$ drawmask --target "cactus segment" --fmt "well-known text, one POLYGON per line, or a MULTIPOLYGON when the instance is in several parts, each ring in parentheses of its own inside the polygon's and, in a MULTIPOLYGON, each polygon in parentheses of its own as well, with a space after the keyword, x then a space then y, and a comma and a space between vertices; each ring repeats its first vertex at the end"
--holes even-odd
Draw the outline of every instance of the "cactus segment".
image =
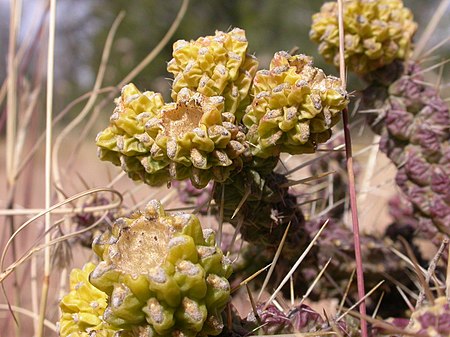
MULTIPOLYGON (((402 0, 346 0, 344 4, 344 11, 343 15, 345 35, 344 39, 345 49, 344 55, 346 64, 350 71, 362 75, 389 64, 397 59, 404 60, 409 56, 413 37, 418 26, 413 20, 413 14, 409 9, 404 7, 402 0)), ((319 52, 327 62, 339 67, 339 39, 338 16, 338 6, 336 2, 326 2, 321 8, 320 12, 313 15, 313 20, 310 33, 310 39, 319 44, 319 52)))
POLYGON ((265 158, 276 156, 283 151, 292 154, 309 153, 314 152, 317 145, 329 139, 331 135, 331 127, 339 121, 339 114, 348 104, 346 92, 341 86, 339 79, 332 76, 326 76, 322 70, 313 66, 311 57, 303 55, 292 56, 285 52, 277 52, 271 62, 269 70, 261 70, 257 72, 252 89, 253 101, 247 108, 246 113, 243 118, 243 122, 248 129, 247 138, 252 145, 251 150, 254 156, 265 158))
POLYGON ((138 212, 129 217, 116 220, 112 228, 96 238, 93 244, 93 249, 99 256, 101 260, 97 265, 88 264, 83 271, 73 270, 71 278, 71 292, 61 300, 62 316, 60 326, 61 336, 69 336, 73 333, 87 333, 105 331, 116 331, 133 336, 141 336, 139 331, 146 331, 154 336, 171 336, 178 334, 190 336, 218 335, 223 327, 221 313, 230 297, 230 286, 227 279, 231 274, 230 262, 225 258, 221 250, 215 246, 214 236, 206 230, 204 234, 199 221, 194 215, 184 214, 167 215, 158 201, 151 201, 143 212, 138 212))
POLYGON ((257 59, 247 53, 248 43, 243 29, 235 28, 229 32, 216 31, 214 36, 201 37, 194 41, 179 40, 173 44, 173 58, 168 64, 167 70, 175 76, 172 86, 172 98, 176 101, 181 89, 186 88, 201 93, 206 96, 224 96, 225 111, 235 114, 238 120, 242 117, 243 111, 249 100, 248 96, 250 87, 258 66, 257 59))
POLYGON ((186 88, 181 89, 177 96, 177 102, 165 104, 160 94, 149 92, 141 93, 132 83, 123 88, 121 96, 116 102, 116 108, 110 119, 110 126, 98 134, 97 141, 99 157, 121 167, 134 180, 140 180, 150 185, 161 185, 172 180, 183 180, 189 178, 195 187, 201 188, 206 186, 210 180, 225 181, 233 170, 240 170, 242 163, 241 156, 246 150, 245 136, 235 124, 234 114, 224 112, 224 98, 220 96, 208 97, 198 92, 193 92, 186 88))

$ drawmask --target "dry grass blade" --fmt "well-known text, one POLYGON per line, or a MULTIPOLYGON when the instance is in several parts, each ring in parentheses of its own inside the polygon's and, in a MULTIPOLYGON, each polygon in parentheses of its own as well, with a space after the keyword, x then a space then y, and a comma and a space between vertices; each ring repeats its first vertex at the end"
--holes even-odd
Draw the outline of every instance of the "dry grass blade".
MULTIPOLYGON (((2 291, 5 298, 10 309, 11 314, 15 317, 13 312, 12 307, 8 299, 7 293, 4 285, 3 280, 9 275, 18 267, 28 260, 31 257, 42 250, 48 249, 52 246, 59 243, 76 236, 91 230, 100 224, 106 216, 108 212, 105 212, 95 223, 90 226, 78 231, 65 235, 59 237, 55 239, 34 247, 27 252, 19 259, 13 263, 3 271, 0 275, 0 282, 2 291)), ((59 222, 56 222, 44 235, 50 234, 51 230, 59 226, 59 222)), ((39 331, 39 326, 37 326, 37 327, 39 331)), ((39 318, 38 321, 39 324, 39 318)))
POLYGON ((273 264, 271 263, 270 263, 253 274, 244 280, 239 283, 239 285, 231 289, 230 293, 233 293, 239 289, 244 285, 249 283, 250 282, 260 274, 263 272, 273 264))
POLYGON ((385 280, 381 281, 368 292, 366 293, 364 297, 359 299, 354 305, 349 308, 336 319, 336 322, 340 321, 343 318, 352 310, 363 302, 364 302, 366 298, 367 298, 381 286, 384 282, 384 281, 385 280))
MULTIPOLYGON (((37 318, 37 314, 32 311, 26 309, 21 307, 17 307, 13 305, 9 306, 4 304, 0 304, 0 310, 10 310, 10 308, 13 312, 21 314, 27 316, 31 318, 37 318)), ((44 322, 45 326, 52 330, 52 331, 57 332, 57 326, 53 323, 50 321, 46 319, 44 322)))
POLYGON ((267 307, 275 298, 284 285, 288 282, 291 276, 295 271, 301 263, 312 248, 315 243, 327 225, 329 221, 330 220, 326 220, 324 224, 323 224, 318 232, 311 241, 310 243, 295 263, 276 289, 266 303, 263 310, 265 310, 267 307))
POLYGON ((332 259, 333 258, 329 258, 327 262, 324 267, 323 267, 319 273, 315 278, 313 282, 309 287, 303 296, 299 303, 299 305, 302 305, 305 300, 307 299, 317 283, 319 281, 326 270, 332 259))
MULTIPOLYGON (((34 216, 28 220, 18 229, 11 236, 8 241, 3 250, 0 260, 0 269, 2 271, 7 251, 12 242, 18 234, 30 224, 41 216, 45 216, 45 214, 50 213, 54 210, 64 205, 83 197, 94 193, 103 192, 110 192, 118 196, 119 201, 117 205, 118 207, 122 202, 122 197, 120 193, 114 190, 106 188, 96 188, 91 190, 80 193, 73 196, 62 202, 58 203, 34 216)), ((0 273, 0 282, 4 279, 1 276, 4 272, 3 270, 1 275, 0 273)))
MULTIPOLYGON (((100 89, 102 85, 106 70, 107 62, 108 62, 115 35, 119 26, 125 16, 125 12, 121 11, 114 21, 108 34, 103 51, 99 68, 92 92, 86 104, 79 114, 64 128, 55 141, 53 152, 54 154, 53 166, 52 168, 54 176, 54 182, 55 186, 63 190, 60 171, 60 166, 58 160, 58 156, 61 145, 64 140, 67 139, 68 134, 78 125, 83 121, 97 100, 98 95, 97 93, 100 89)), ((71 160, 68 160, 68 165, 70 165, 71 160)))
MULTIPOLYGON (((56 24, 56 0, 50 0, 49 17, 48 42, 47 63, 47 75, 46 98, 46 128, 45 151, 45 208, 51 208, 52 188, 52 173, 51 169, 52 153, 52 135, 53 131, 52 127, 53 109, 54 77, 55 38, 56 24)), ((44 276, 41 291, 39 316, 36 334, 37 337, 42 337, 44 333, 44 322, 46 310, 51 270, 51 263, 50 248, 44 249, 44 276)), ((46 233, 51 226, 51 213, 49 212, 44 215, 44 224, 46 233)), ((50 242, 50 237, 48 233, 44 238, 46 243, 50 242)))
POLYGON ((401 236, 397 237, 401 242, 406 250, 408 256, 412 263, 413 263, 416 274, 423 290, 427 298, 430 303, 434 304, 434 299, 433 295, 425 278, 419 267, 419 264, 415 255, 408 242, 401 236))
POLYGON ((267 285, 273 273, 275 267, 285 243, 286 238, 291 225, 291 222, 289 222, 288 225, 285 230, 283 236, 277 249, 274 257, 272 261, 271 266, 264 280, 263 285, 262 285, 259 293, 257 299, 260 300, 261 296, 267 285))

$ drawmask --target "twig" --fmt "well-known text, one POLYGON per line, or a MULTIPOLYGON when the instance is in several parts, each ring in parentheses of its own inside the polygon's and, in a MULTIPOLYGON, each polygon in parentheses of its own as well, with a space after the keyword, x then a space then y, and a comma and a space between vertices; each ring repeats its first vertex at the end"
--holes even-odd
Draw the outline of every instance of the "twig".
MULTIPOLYGON (((433 274, 438 262, 442 255, 445 249, 449 242, 449 238, 445 238, 441 244, 437 252, 431 261, 428 268, 427 272, 425 276, 425 282, 428 284, 430 281, 432 274, 433 274)), ((424 288, 420 290, 420 291, 418 299, 416 303, 415 309, 418 309, 422 304, 425 298, 425 293, 424 288)))
MULTIPOLYGON (((364 300, 365 296, 364 276, 361 249, 356 195, 355 184, 355 179, 353 166, 352 149, 348 112, 348 108, 345 108, 342 113, 347 163, 348 180, 350 200, 350 204, 352 219, 355 254, 358 295, 361 301, 359 308, 362 317, 361 322, 361 331, 362 337, 368 337, 367 321, 363 318, 366 314, 366 305, 364 300)), ((339 41, 340 79, 344 89, 346 86, 345 58, 344 49, 344 37, 343 0, 338 0, 339 41)))

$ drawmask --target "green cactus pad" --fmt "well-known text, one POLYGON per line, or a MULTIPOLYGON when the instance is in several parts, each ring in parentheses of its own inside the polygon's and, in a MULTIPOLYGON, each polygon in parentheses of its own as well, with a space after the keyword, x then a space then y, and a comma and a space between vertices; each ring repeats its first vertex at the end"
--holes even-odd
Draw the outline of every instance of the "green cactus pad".
POLYGON ((214 36, 201 37, 194 41, 178 40, 173 47, 173 58, 168 64, 168 71, 173 74, 175 78, 172 87, 172 98, 176 101, 180 91, 184 88, 199 92, 207 96, 215 96, 219 95, 225 97, 225 111, 235 114, 240 118, 243 112, 242 107, 250 100, 248 95, 252 80, 256 72, 258 64, 257 60, 246 52, 248 45, 244 30, 236 28, 228 32, 216 31, 214 36))
MULTIPOLYGON (((364 74, 391 63, 396 59, 404 59, 408 57, 411 49, 412 38, 417 28, 417 24, 413 20, 413 14, 409 9, 404 7, 402 0, 345 0, 343 14, 345 37, 345 56, 346 66, 352 71, 360 75, 364 74)), ((338 4, 334 2, 327 2, 322 7, 320 12, 313 15, 313 20, 310 35, 311 40, 319 43, 319 53, 329 62, 339 67, 339 39, 338 16, 338 4)))
POLYGON ((303 55, 292 56, 285 52, 277 52, 271 62, 269 70, 262 70, 257 72, 252 90, 253 100, 247 110, 242 122, 248 127, 247 139, 252 144, 251 149, 253 155, 258 157, 265 158, 278 155, 281 151, 295 154, 314 152, 317 144, 328 140, 331 134, 330 128, 339 121, 339 112, 346 107, 348 102, 345 90, 341 88, 340 80, 331 76, 326 76, 322 70, 314 67, 310 57, 303 55))
POLYGON ((130 84, 124 87, 120 98, 116 100, 116 108, 110 119, 110 126, 98 134, 97 139, 99 157, 121 167, 134 180, 141 180, 150 185, 161 185, 172 180, 181 180, 189 178, 195 187, 204 188, 210 180, 225 181, 233 170, 240 170, 242 163, 241 155, 246 151, 245 135, 236 127, 234 114, 224 112, 224 98, 220 96, 208 97, 198 92, 193 92, 186 88, 181 89, 177 96, 177 102, 164 104, 161 95, 151 92, 141 93, 134 85, 130 84))

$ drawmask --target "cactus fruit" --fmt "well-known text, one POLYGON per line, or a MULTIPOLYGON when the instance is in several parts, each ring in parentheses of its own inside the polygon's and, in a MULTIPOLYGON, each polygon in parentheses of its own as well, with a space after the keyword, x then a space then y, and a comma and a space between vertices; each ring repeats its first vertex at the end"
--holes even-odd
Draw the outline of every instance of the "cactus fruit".
POLYGON ((346 92, 341 86, 340 80, 332 76, 326 76, 322 70, 313 66, 311 57, 303 55, 291 55, 285 52, 277 52, 271 62, 269 70, 260 70, 256 74, 251 92, 254 97, 243 118, 243 122, 248 129, 247 138, 252 145, 251 150, 254 156, 265 158, 272 156, 276 156, 281 152, 296 154, 314 152, 317 144, 324 142, 330 138, 331 132, 330 128, 339 121, 339 112, 346 107, 348 102, 346 92))
POLYGON ((442 100, 434 87, 424 85, 420 67, 415 62, 406 62, 403 74, 387 88, 377 83, 367 88, 364 93, 365 106, 373 108, 374 104, 378 112, 372 119, 375 131, 381 132, 380 148, 393 162, 398 168, 396 182, 402 191, 406 203, 410 203, 413 209, 414 216, 419 222, 419 229, 433 236, 436 229, 448 235, 450 231, 450 140, 450 113, 447 104, 442 100))
POLYGON ((73 317, 87 311, 86 303, 72 300, 79 297, 84 298, 99 297, 103 299, 101 310, 92 314, 99 319, 92 318, 93 324, 87 329, 79 324, 60 336, 67 336, 79 326, 81 332, 95 331, 101 323, 110 329, 127 333, 131 336, 172 336, 176 335, 189 336, 218 335, 223 327, 221 313, 229 299, 230 287, 227 279, 231 273, 230 262, 216 246, 213 231, 202 230, 199 220, 194 215, 184 214, 167 215, 158 201, 151 201, 146 207, 144 211, 116 220, 111 229, 94 240, 93 250, 102 260, 95 266, 89 265, 89 280, 85 277, 84 283, 90 285, 87 289, 77 286, 62 300, 63 320, 69 313, 73 317))
POLYGON ((181 89, 178 94, 176 103, 164 103, 161 95, 151 92, 141 93, 134 85, 128 84, 122 90, 121 97, 116 100, 116 108, 110 119, 110 126, 96 136, 100 158, 121 166, 133 180, 141 180, 150 185, 160 185, 173 180, 183 180, 189 178, 195 187, 201 188, 207 185, 210 180, 223 181, 228 177, 231 171, 240 169, 242 165, 241 156, 246 150, 245 136, 235 124, 234 114, 224 112, 224 99, 220 96, 208 97, 198 92, 193 92, 186 88, 181 89))
MULTIPOLYGON (((402 0, 345 0, 344 5, 343 16, 345 37, 344 38, 345 48, 344 55, 346 64, 350 71, 362 75, 391 63, 396 59, 405 60, 410 53, 412 40, 418 25, 413 21, 413 14, 409 9, 404 7, 402 0)), ((319 13, 314 14, 309 38, 315 42, 319 43, 319 52, 327 62, 339 67, 339 49, 338 6, 337 2, 327 2, 322 7, 319 13)))
POLYGON ((188 88, 193 91, 199 92, 207 96, 224 96, 225 111, 234 114, 239 121, 249 100, 249 90, 258 65, 257 59, 247 53, 248 43, 243 29, 235 28, 227 33, 217 30, 214 36, 201 37, 194 41, 178 40, 173 47, 173 58, 168 64, 167 70, 175 76, 172 86, 172 99, 176 100, 182 88, 188 88))

